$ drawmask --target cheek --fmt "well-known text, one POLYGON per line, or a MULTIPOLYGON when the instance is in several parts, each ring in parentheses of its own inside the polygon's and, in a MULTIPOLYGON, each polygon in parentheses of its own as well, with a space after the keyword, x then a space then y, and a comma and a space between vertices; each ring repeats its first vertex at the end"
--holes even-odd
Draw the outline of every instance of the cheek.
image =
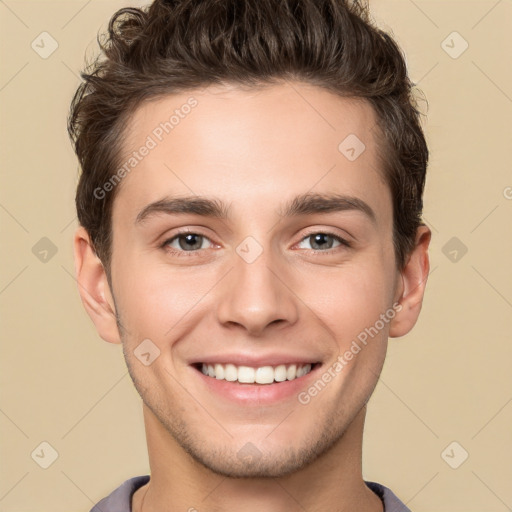
MULTIPOLYGON (((317 318, 334 336, 341 350, 367 328, 374 326, 376 322, 389 308, 392 295, 392 275, 390 271, 383 268, 384 264, 369 260, 366 265, 359 262, 325 272, 317 270, 312 278, 301 284, 302 290, 298 294, 315 314, 317 318)), ((387 333, 387 323, 384 329, 381 335, 387 333)))
POLYGON ((118 264, 115 284, 116 300, 122 319, 129 332, 139 338, 150 338, 158 344, 163 343, 166 338, 177 336, 194 316, 193 311, 202 308, 200 304, 214 284, 216 280, 214 273, 191 268, 179 267, 173 268, 161 263, 143 262, 131 262, 127 260, 118 264))

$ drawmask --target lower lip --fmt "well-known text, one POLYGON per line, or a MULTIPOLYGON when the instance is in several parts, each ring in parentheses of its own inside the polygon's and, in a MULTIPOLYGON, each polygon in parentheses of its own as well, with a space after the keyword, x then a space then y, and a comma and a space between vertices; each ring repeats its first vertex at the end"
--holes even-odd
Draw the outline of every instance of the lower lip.
POLYGON ((276 382, 272 384, 254 384, 240 383, 237 381, 232 382, 214 378, 204 375, 198 368, 193 368, 197 375, 209 390, 231 401, 238 402, 246 405, 255 404, 259 405, 272 403, 286 400, 292 397, 297 397, 300 392, 304 390, 309 386, 312 379, 316 379, 316 376, 321 365, 317 363, 308 374, 290 381, 276 382))

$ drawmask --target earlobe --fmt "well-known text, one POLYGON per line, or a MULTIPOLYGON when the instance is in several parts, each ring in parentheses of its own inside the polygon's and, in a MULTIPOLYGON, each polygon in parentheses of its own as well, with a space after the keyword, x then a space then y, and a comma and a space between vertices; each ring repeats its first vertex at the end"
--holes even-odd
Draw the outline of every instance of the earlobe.
POLYGON ((395 300, 400 303, 401 308, 390 323, 389 337, 399 337, 408 333, 413 327, 418 319, 421 308, 430 267, 429 260, 428 249, 431 238, 431 231, 427 226, 421 225, 417 231, 415 245, 404 268, 401 273, 402 283, 399 289, 399 295, 395 300))
POLYGON ((78 285, 78 289, 83 305, 94 324, 101 338, 111 343, 121 343, 119 332, 116 321, 115 305, 112 296, 103 264, 94 251, 88 232, 81 225, 75 232, 73 243, 74 247, 75 273, 78 285))

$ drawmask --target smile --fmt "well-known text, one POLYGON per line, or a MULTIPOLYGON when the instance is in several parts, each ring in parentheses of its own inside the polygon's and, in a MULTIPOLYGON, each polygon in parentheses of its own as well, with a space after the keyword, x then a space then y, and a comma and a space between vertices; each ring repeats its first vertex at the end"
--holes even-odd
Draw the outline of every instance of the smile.
POLYGON ((206 376, 220 380, 250 384, 270 384, 277 382, 291 381, 304 376, 311 372, 314 363, 302 364, 294 364, 286 365, 253 367, 245 366, 237 366, 233 364, 207 364, 203 363, 200 367, 202 373, 206 376))

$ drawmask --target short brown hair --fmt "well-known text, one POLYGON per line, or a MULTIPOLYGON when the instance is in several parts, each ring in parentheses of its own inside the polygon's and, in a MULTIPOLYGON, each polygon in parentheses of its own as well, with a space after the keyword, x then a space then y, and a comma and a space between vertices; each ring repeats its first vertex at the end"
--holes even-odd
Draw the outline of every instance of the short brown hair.
POLYGON ((427 145, 420 124, 419 112, 403 54, 391 36, 376 27, 372 21, 367 7, 356 1, 340 0, 157 0, 143 8, 124 8, 117 11, 110 20, 105 41, 98 40, 101 51, 90 69, 81 73, 83 79, 72 100, 68 121, 68 130, 81 167, 76 199, 78 219, 88 232, 95 250, 110 275, 112 228, 112 206, 118 186, 101 200, 93 193, 112 177, 121 162, 121 148, 127 122, 142 101, 213 84, 229 83, 256 86, 289 79, 302 81, 328 90, 341 96, 368 99, 377 114, 379 138, 379 155, 384 176, 393 196, 393 237, 397 266, 401 270, 414 246, 417 227, 421 225, 422 200, 428 156, 427 145))

